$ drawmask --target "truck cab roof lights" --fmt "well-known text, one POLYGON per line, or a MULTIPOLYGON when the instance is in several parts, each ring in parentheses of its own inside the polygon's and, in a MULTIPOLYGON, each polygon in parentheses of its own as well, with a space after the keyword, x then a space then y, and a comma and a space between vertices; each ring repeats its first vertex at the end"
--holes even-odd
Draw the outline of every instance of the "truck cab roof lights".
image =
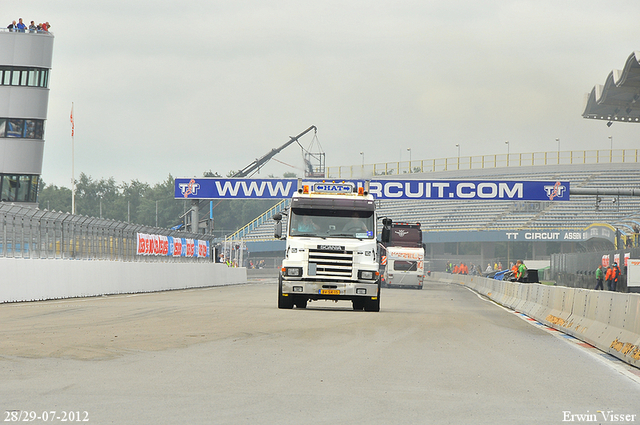
POLYGON ((312 188, 313 193, 318 193, 335 195, 352 194, 355 190, 355 186, 351 183, 344 182, 340 183, 331 182, 331 183, 322 182, 320 183, 315 183, 312 188))
POLYGON ((325 180, 318 182, 304 184, 302 179, 298 177, 298 182, 297 193, 302 194, 324 194, 337 195, 354 194, 360 196, 367 196, 370 192, 370 183, 369 179, 364 182, 364 186, 357 186, 353 183, 345 180, 340 181, 332 180, 331 181, 325 180))

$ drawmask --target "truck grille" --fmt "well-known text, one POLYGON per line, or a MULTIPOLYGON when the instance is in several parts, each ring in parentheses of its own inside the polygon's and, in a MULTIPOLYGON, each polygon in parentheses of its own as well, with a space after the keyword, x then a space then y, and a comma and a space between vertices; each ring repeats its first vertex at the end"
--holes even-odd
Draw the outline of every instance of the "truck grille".
POLYGON ((309 264, 315 263, 316 269, 316 276, 321 277, 333 277, 339 279, 349 279, 352 277, 353 261, 353 251, 334 251, 313 249, 309 249, 309 264))

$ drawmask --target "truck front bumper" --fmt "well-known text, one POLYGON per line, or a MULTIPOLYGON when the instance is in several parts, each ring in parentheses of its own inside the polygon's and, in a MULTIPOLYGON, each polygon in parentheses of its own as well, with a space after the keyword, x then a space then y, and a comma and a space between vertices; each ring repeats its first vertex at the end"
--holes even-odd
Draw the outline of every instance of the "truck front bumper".
POLYGON ((316 300, 322 299, 339 300, 353 299, 361 297, 366 298, 377 297, 379 294, 379 286, 377 281, 369 282, 364 282, 360 281, 354 282, 334 282, 320 281, 298 280, 282 280, 282 294, 303 295, 309 299, 316 300))

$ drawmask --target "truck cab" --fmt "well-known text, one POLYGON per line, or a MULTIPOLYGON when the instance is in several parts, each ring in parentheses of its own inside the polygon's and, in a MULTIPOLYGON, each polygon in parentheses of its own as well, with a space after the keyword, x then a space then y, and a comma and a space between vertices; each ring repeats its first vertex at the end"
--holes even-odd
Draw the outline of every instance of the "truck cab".
POLYGON ((278 308, 306 308, 308 302, 318 300, 351 301, 354 310, 380 311, 380 275, 378 270, 376 230, 377 221, 374 198, 368 191, 368 185, 359 188, 350 183, 322 182, 303 184, 300 180, 298 191, 293 195, 289 210, 284 214, 275 214, 275 238, 286 237, 286 249, 278 280, 278 308))

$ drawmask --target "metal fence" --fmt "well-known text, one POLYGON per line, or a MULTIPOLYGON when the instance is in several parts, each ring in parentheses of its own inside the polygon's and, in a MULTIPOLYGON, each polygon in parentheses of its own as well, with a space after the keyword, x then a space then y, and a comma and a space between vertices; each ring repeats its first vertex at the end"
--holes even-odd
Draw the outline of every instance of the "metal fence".
POLYGON ((627 292, 626 279, 627 270, 624 264, 625 253, 634 259, 640 258, 640 248, 636 247, 616 250, 614 249, 595 252, 573 253, 560 253, 551 255, 551 271, 552 279, 556 280, 558 285, 591 289, 595 288, 595 270, 603 261, 603 257, 608 257, 610 265, 614 264, 615 259, 615 254, 619 255, 618 264, 620 267, 622 274, 618 283, 617 291, 622 292, 627 292))
POLYGON ((212 248, 214 244, 213 236, 176 231, 168 229, 53 211, 42 210, 8 203, 0 203, 0 258, 61 259, 77 259, 98 260, 159 262, 213 262, 213 257, 201 258, 162 256, 136 256, 137 240, 137 233, 151 234, 209 241, 212 248))
POLYGON ((414 173, 422 173, 459 170, 486 169, 492 168, 549 165, 608 163, 638 163, 640 159, 640 150, 636 149, 610 150, 557 151, 549 152, 513 153, 458 157, 423 160, 408 160, 373 164, 327 167, 326 172, 327 178, 358 178, 371 176, 400 175, 414 173))

